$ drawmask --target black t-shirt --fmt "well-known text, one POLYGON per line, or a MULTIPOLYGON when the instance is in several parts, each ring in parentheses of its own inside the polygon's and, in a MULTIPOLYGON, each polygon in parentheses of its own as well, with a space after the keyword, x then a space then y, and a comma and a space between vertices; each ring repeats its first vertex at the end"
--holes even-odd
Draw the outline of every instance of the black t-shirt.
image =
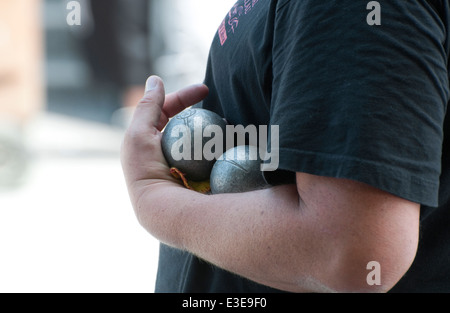
MULTIPOLYGON (((363 182, 398 196, 421 204, 421 227, 418 253, 412 267, 392 291, 403 292, 450 292, 450 122, 446 114, 449 97, 448 59, 449 55, 449 1, 427 0, 377 1, 380 7, 378 25, 367 20, 377 14, 367 0, 316 1, 310 0, 239 0, 224 19, 212 44, 205 82, 211 91, 203 106, 218 113, 234 125, 279 125, 279 171, 265 173, 267 180, 275 184, 290 182, 296 172, 355 180, 363 182)), ((257 284, 217 268, 187 253, 161 245, 156 292, 257 292, 278 291, 257 284)))

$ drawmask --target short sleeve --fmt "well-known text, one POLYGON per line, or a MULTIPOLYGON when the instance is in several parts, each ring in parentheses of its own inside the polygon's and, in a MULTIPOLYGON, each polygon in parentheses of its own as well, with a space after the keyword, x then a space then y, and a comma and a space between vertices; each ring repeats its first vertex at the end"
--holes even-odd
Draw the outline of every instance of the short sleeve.
MULTIPOLYGON (((278 150, 279 154, 279 170, 283 172, 303 172, 316 175, 350 179, 363 182, 409 200, 429 206, 437 206, 438 197, 443 137, 443 127, 448 98, 448 81, 446 41, 446 26, 440 15, 439 8, 426 1, 379 1, 380 11, 376 12, 367 5, 369 1, 352 0, 330 1, 304 0, 300 1, 279 1, 274 26, 273 49, 273 88, 270 111, 270 124, 279 126, 278 150), (367 15, 379 13, 380 25, 369 25, 367 15)), ((277 172, 265 172, 268 182, 277 177, 277 172)), ((275 143, 268 143, 275 150, 275 143)))

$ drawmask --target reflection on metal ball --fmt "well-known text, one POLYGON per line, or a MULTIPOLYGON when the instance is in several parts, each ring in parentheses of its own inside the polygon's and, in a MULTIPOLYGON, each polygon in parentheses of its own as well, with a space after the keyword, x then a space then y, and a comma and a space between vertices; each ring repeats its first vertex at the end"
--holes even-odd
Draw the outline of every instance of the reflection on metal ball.
POLYGON ((253 146, 240 146, 227 150, 217 161, 214 165, 211 173, 210 182, 212 194, 227 193, 234 193, 245 192, 260 189, 267 187, 267 184, 263 177, 260 167, 261 161, 258 155, 258 149, 253 146))
POLYGON ((216 159, 224 149, 224 142, 223 137, 225 133, 226 122, 217 114, 208 110, 197 108, 191 108, 183 111, 172 118, 165 127, 162 138, 162 149, 165 157, 170 167, 175 167, 185 174, 188 179, 195 181, 203 181, 208 179, 216 159), (204 149, 206 144, 216 136, 220 136, 221 147, 209 146, 210 150, 204 149), (203 153, 211 150, 214 154, 216 147, 220 153, 218 156, 212 158, 211 153, 203 153), (207 132, 204 131, 207 127, 207 132))

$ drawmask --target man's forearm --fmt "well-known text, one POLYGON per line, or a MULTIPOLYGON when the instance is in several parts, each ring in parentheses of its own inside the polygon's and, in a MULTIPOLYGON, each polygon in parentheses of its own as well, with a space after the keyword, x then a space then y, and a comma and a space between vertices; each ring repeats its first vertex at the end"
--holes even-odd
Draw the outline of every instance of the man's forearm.
POLYGON ((320 263, 321 259, 328 261, 334 257, 331 249, 316 249, 322 239, 309 232, 307 227, 302 227, 303 218, 295 185, 287 185, 253 192, 237 194, 203 195, 183 188, 171 183, 161 183, 148 188, 138 200, 135 207, 140 223, 158 239, 167 244, 177 248, 186 250, 215 265, 260 283, 276 288, 291 291, 323 291, 328 288, 319 283, 315 274, 327 272, 320 263))

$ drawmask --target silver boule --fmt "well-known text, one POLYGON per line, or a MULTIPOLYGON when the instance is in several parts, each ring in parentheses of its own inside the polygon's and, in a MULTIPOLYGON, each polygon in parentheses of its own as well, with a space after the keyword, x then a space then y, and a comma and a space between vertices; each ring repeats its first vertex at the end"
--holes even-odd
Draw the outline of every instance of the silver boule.
POLYGON ((260 167, 261 161, 258 155, 258 149, 253 146, 237 146, 226 151, 221 158, 218 159, 214 165, 212 170, 210 179, 211 191, 212 194, 227 193, 237 193, 251 191, 267 187, 267 183, 263 177, 260 167))
MULTIPOLYGON (((185 174, 188 179, 195 181, 203 181, 208 179, 216 159, 205 158, 203 151, 205 145, 211 138, 220 134, 213 133, 211 137, 203 136, 205 128, 210 125, 214 125, 222 130, 222 137, 225 134, 226 122, 217 114, 209 110, 197 108, 189 108, 174 116, 167 124, 163 132, 162 139, 162 150, 166 160, 170 167, 175 167, 185 174), (186 129, 186 125, 190 136, 184 135, 180 130, 186 129), (201 146, 194 146, 195 142, 201 142, 201 146), (188 156, 180 159, 179 154, 183 154, 188 156), (175 157, 173 148, 179 157, 175 157), (197 141, 194 140, 196 135, 197 141), (188 150, 184 151, 185 147, 188 150)), ((220 151, 224 150, 223 145, 220 151)))

